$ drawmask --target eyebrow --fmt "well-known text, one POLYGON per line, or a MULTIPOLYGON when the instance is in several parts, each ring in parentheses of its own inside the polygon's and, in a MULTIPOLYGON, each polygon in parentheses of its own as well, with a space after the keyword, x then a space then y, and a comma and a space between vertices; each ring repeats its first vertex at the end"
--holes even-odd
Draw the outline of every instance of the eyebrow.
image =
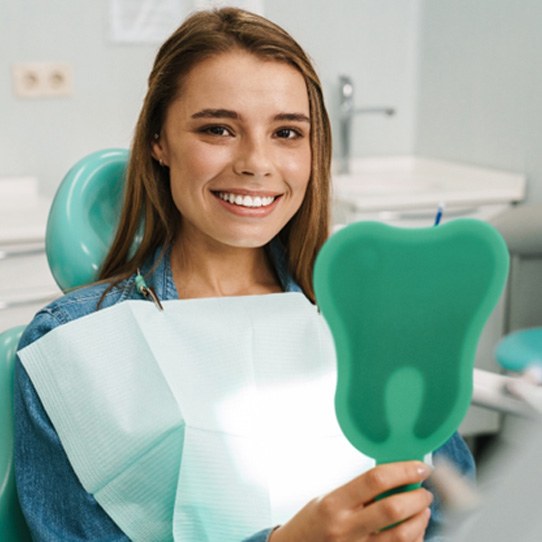
POLYGON ((310 124, 310 119, 307 115, 300 113, 281 113, 274 117, 275 120, 284 121, 302 122, 306 122, 310 124))
POLYGON ((238 119, 239 115, 234 111, 223 109, 205 109, 191 115, 193 119, 204 118, 223 118, 238 119))
MULTIPOLYGON (((204 109, 191 115, 193 119, 205 118, 216 118, 239 119, 240 115, 235 111, 224 109, 204 109)), ((310 124, 310 118, 306 115, 302 113, 280 113, 274 116, 274 121, 279 121, 306 122, 310 124)))

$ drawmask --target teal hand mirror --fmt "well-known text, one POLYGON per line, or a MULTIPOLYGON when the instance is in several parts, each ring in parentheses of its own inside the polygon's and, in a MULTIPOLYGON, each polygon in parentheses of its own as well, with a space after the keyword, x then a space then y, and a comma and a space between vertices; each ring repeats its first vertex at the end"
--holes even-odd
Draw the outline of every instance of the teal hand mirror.
POLYGON ((338 421, 345 436, 357 449, 381 463, 422 458, 444 443, 458 427, 471 401, 473 364, 478 340, 485 323, 501 295, 508 272, 508 252, 505 242, 492 226, 477 220, 461 219, 436 227, 413 229, 398 228, 375 222, 358 222, 341 229, 327 240, 317 257, 314 273, 314 284, 317 303, 329 326, 335 342, 338 370, 335 406, 338 421))

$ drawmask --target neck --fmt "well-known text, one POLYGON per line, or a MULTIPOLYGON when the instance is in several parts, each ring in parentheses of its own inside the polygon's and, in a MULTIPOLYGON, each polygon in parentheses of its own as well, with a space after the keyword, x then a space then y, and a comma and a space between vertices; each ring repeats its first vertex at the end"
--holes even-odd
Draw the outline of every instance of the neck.
POLYGON ((217 246, 208 246, 202 249, 180 240, 174 245, 171 255, 171 264, 173 276, 180 298, 220 297, 225 296, 255 295, 281 292, 281 287, 275 272, 266 252, 263 248, 244 248, 217 246))

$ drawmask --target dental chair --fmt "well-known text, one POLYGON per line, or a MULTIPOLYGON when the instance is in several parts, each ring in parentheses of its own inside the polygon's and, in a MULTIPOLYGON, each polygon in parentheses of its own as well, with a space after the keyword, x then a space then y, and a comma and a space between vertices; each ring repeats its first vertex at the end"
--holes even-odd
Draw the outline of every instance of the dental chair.
POLYGON ((13 372, 16 350, 21 335, 25 326, 17 326, 0 334, 0 539, 6 542, 25 542, 31 539, 25 524, 24 519, 17 500, 14 476, 13 453, 13 372))
POLYGON ((90 283, 95 280, 101 264, 113 239, 118 219, 122 196, 124 174, 128 158, 128 151, 124 149, 107 149, 92 153, 76 163, 63 179, 57 191, 49 214, 46 233, 46 252, 49 266, 55 280, 62 291, 90 283))
MULTIPOLYGON (((124 174, 128 157, 127 149, 107 149, 90 154, 75 164, 62 180, 49 212, 46 234, 46 255, 53 275, 62 292, 94 281, 101 263, 112 240, 118 218, 121 202, 124 174)), ((25 542, 31 539, 18 503, 14 477, 13 430, 13 372, 17 348, 24 326, 18 326, 0 333, 0 541, 5 542, 25 542)))

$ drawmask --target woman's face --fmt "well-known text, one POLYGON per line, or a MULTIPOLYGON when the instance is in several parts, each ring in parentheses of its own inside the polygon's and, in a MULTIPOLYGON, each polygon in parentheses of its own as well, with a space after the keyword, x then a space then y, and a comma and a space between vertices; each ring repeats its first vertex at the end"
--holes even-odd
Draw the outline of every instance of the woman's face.
POLYGON ((183 83, 180 96, 168 109, 160 138, 153 145, 153 156, 169 167, 173 200, 182 217, 182 240, 248 248, 261 247, 273 238, 286 224, 298 210, 304 198, 311 172, 310 118, 308 94, 302 75, 290 65, 276 61, 265 61, 247 52, 234 51, 204 60, 192 69, 183 83))

